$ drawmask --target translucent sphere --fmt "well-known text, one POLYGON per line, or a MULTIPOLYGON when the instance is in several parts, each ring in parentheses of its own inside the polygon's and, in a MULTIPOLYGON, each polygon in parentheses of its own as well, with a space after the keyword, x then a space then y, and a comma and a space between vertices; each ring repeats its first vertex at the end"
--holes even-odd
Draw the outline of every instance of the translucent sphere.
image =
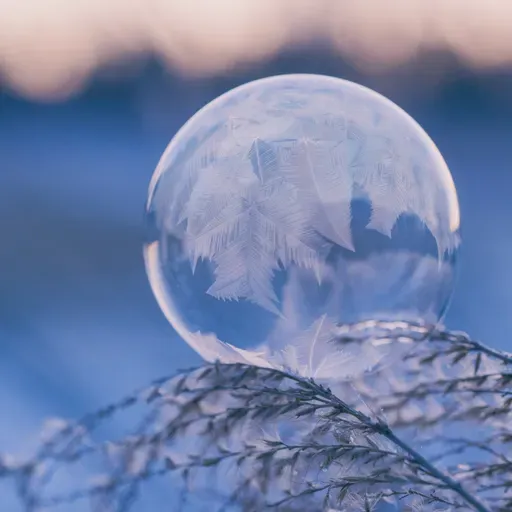
POLYGON ((346 325, 368 320, 407 321, 436 324, 445 312, 453 288, 455 256, 459 243, 459 209, 456 191, 448 167, 431 139, 409 115, 380 94, 346 80, 316 75, 285 75, 254 81, 225 93, 195 114, 175 136, 162 156, 151 182, 147 207, 149 237, 144 251, 149 279, 161 308, 179 335, 208 361, 241 362, 290 368, 304 375, 333 379, 372 367, 393 350, 393 344, 380 342, 361 350, 337 342, 346 325))

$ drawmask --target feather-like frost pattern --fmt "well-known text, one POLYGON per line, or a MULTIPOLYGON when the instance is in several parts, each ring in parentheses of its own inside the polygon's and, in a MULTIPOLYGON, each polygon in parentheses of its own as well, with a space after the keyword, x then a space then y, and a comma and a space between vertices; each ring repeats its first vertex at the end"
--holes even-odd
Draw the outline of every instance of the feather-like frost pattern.
POLYGON ((201 258, 213 263, 214 281, 208 291, 212 296, 225 300, 249 300, 277 314, 279 299, 272 287, 276 272, 297 265, 311 270, 321 284, 325 259, 334 244, 354 252, 352 203, 354 199, 368 200, 371 212, 366 228, 390 237, 401 215, 415 215, 432 234, 436 241, 439 261, 456 250, 459 236, 446 226, 451 213, 444 181, 436 181, 435 156, 412 132, 404 120, 389 114, 375 98, 368 99, 347 93, 337 95, 325 88, 310 96, 292 84, 275 94, 268 90, 248 92, 223 107, 219 106, 210 113, 202 132, 195 134, 181 150, 173 166, 162 178, 173 180, 172 200, 156 194, 168 233, 180 233, 193 269, 201 258))

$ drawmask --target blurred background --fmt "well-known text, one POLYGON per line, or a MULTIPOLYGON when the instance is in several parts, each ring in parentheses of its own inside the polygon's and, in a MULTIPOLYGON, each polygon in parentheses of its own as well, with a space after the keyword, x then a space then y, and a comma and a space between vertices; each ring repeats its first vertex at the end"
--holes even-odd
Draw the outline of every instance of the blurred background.
POLYGON ((416 118, 436 142, 452 171, 461 202, 463 244, 458 285, 446 323, 500 348, 512 350, 509 325, 512 308, 512 200, 512 19, 512 2, 505 0, 65 0, 0 0, 0 411, 0 452, 21 453, 36 441, 39 425, 48 417, 76 418, 146 383, 151 379, 199 363, 199 358, 176 335, 159 310, 148 285, 142 260, 143 214, 148 184, 158 159, 173 135, 195 111, 223 92, 246 81, 270 75, 295 72, 328 74, 359 82, 385 94, 416 118))

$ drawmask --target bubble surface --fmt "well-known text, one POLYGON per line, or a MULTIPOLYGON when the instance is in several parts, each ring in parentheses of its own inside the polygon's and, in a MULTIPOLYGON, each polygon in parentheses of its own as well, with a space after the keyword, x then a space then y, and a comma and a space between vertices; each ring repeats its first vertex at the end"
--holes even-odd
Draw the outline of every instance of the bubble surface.
POLYGON ((350 348, 337 344, 337 333, 348 324, 369 320, 406 321, 436 324, 444 314, 452 292, 460 222, 457 194, 448 167, 433 142, 412 118, 392 102, 372 90, 341 79, 314 75, 283 75, 252 82, 225 93, 195 114, 174 137, 161 159, 152 179, 147 206, 148 239, 145 249, 146 270, 158 303, 178 334, 207 361, 240 362, 289 368, 303 375, 321 378, 341 378, 373 367, 394 350, 393 343, 350 348))

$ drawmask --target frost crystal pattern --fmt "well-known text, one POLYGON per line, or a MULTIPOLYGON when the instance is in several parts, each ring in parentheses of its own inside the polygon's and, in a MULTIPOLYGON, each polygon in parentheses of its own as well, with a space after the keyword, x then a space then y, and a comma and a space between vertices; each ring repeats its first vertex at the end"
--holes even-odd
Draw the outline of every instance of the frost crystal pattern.
POLYGON ((203 108, 177 133, 162 158, 152 180, 147 208, 150 236, 145 252, 149 278, 162 309, 179 334, 205 358, 288 366, 307 374, 326 377, 346 374, 347 368, 373 366, 388 348, 357 354, 357 359, 336 343, 336 330, 345 323, 369 319, 402 319, 435 323, 443 314, 451 293, 455 255, 459 242, 459 212, 455 188, 448 169, 436 147, 421 128, 401 109, 373 91, 340 79, 311 75, 287 75, 256 81, 230 91, 203 108))

